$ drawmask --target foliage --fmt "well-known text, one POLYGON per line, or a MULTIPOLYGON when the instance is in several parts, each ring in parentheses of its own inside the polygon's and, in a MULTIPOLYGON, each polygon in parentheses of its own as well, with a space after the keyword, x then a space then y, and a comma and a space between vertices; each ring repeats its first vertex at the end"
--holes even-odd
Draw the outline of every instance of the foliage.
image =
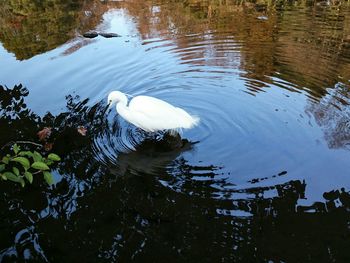
POLYGON ((35 151, 25 151, 20 149, 22 148, 15 143, 12 148, 12 154, 7 154, 0 159, 0 176, 2 180, 9 180, 13 182, 19 183, 24 188, 26 180, 31 184, 33 183, 34 175, 43 174, 45 180, 47 184, 52 185, 54 181, 52 174, 50 172, 50 166, 55 162, 59 162, 61 159, 57 154, 51 153, 46 157, 43 157, 39 152, 35 151))

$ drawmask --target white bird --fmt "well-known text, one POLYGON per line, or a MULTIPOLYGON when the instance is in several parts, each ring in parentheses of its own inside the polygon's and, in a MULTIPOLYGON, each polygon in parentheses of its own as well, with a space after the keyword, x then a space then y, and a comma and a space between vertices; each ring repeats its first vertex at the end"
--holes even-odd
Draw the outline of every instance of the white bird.
POLYGON ((108 103, 110 107, 115 103, 117 112, 127 121, 147 132, 155 132, 165 130, 170 130, 171 133, 183 129, 188 129, 198 125, 200 119, 196 116, 192 116, 184 110, 174 106, 162 100, 148 96, 135 96, 129 103, 126 95, 119 91, 112 91, 108 96, 108 103))

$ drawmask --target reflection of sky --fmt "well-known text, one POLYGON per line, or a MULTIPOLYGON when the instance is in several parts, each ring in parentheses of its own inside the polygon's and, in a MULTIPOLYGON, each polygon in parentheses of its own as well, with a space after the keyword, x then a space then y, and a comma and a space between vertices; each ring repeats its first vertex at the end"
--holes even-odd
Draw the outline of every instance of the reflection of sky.
MULTIPOLYGON (((261 182, 259 186, 273 185, 292 180, 306 180, 306 195, 311 202, 321 199, 324 192, 342 187, 350 187, 350 181, 346 174, 350 169, 349 152, 341 149, 329 150, 322 131, 313 118, 305 113, 305 107, 309 103, 305 94, 282 89, 276 83, 281 81, 277 78, 270 80, 276 84, 266 84, 265 92, 258 93, 253 96, 245 92, 249 79, 239 78, 238 64, 241 58, 239 51, 232 54, 231 69, 215 63, 184 63, 183 51, 188 53, 188 49, 176 49, 176 43, 170 39, 163 40, 160 38, 142 42, 138 35, 136 23, 122 10, 112 10, 103 15, 103 22, 96 30, 121 34, 123 37, 107 39, 99 37, 71 54, 63 55, 66 50, 83 40, 79 37, 51 51, 24 61, 17 61, 13 55, 6 52, 1 45, 0 50, 1 62, 0 82, 10 87, 20 83, 29 88, 30 94, 26 100, 29 108, 40 115, 50 110, 55 115, 65 107, 65 95, 79 95, 82 99, 90 98, 91 105, 104 99, 110 90, 119 90, 132 94, 144 94, 153 95, 185 108, 201 117, 202 122, 199 127, 185 132, 184 136, 194 141, 200 141, 193 151, 185 152, 182 156, 192 164, 211 165, 221 167, 218 177, 227 178, 227 181, 239 185, 235 189, 251 187, 247 181, 253 178, 268 177, 283 171, 288 171, 286 176, 275 178, 261 182)), ((207 61, 214 54, 209 42, 203 54, 207 61)), ((232 39, 225 44, 235 45, 236 40, 232 39)), ((212 35, 205 35, 204 40, 208 41, 212 35)))

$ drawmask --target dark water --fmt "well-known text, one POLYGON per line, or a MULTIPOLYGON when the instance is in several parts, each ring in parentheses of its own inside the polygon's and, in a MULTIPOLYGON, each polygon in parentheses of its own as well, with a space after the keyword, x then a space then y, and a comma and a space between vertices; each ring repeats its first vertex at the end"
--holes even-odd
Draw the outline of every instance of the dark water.
POLYGON ((55 185, 49 188, 40 179, 25 188, 1 181, 0 215, 0 262, 11 262, 191 262, 350 262, 350 26, 350 5, 349 1, 331 2, 303 1, 257 2, 196 0, 178 1, 22 1, 1 1, 0 12, 0 145, 12 140, 38 140, 36 133, 44 127, 53 127, 53 150, 64 159, 54 170, 55 185), (201 118, 200 126, 182 133, 182 139, 166 137, 159 141, 150 138, 120 118, 115 111, 106 112, 106 97, 111 90, 120 90, 132 95, 144 94, 158 97, 183 108, 201 118), (89 30, 118 33, 122 37, 89 39, 81 36, 89 30), (87 128, 87 136, 80 136, 75 129, 81 125, 87 128))

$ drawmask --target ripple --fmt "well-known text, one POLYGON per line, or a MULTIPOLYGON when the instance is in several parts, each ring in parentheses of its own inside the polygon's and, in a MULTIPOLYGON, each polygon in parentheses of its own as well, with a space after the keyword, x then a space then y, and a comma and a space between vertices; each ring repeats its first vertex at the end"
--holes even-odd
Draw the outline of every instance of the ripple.
MULTIPOLYGON (((347 50, 348 41, 344 39, 341 49, 337 50, 346 18, 341 16, 317 13, 310 22, 310 11, 306 8, 286 9, 283 17, 276 17, 272 14, 266 14, 269 19, 265 21, 258 21, 256 12, 245 19, 240 15, 235 21, 237 25, 229 24, 223 27, 211 27, 210 23, 199 30, 173 32, 163 28, 131 40, 127 37, 109 40, 99 39, 73 53, 55 60, 54 63, 63 63, 71 65, 53 73, 51 77, 56 82, 62 82, 62 86, 53 97, 74 92, 90 99, 86 106, 91 107, 97 103, 103 103, 110 90, 118 90, 135 96, 141 94, 157 97, 200 117, 202 122, 197 128, 183 132, 182 136, 192 142, 197 142, 191 151, 181 151, 177 154, 164 154, 156 149, 154 153, 160 156, 153 161, 144 154, 137 155, 145 136, 138 129, 126 122, 113 110, 107 114, 105 126, 99 131, 94 132, 92 148, 95 158, 106 167, 113 165, 120 168, 122 157, 124 164, 142 171, 141 166, 130 160, 140 160, 150 170, 162 169, 172 165, 170 159, 186 158, 190 166, 195 167, 201 163, 205 167, 222 167, 220 173, 229 178, 230 183, 243 183, 260 176, 263 170, 273 173, 276 164, 281 171, 297 163, 298 147, 302 147, 304 143, 313 141, 318 130, 308 131, 314 124, 311 115, 305 116, 305 103, 317 104, 322 97, 331 95, 333 107, 347 104, 346 95, 331 93, 334 84, 346 80, 346 66, 339 71, 338 62, 344 65, 349 58, 347 50), (80 59, 78 63, 71 63, 77 55, 80 59), (302 130, 302 136, 294 135, 302 130), (268 23, 276 23, 274 28, 268 23), (280 160, 277 164, 273 160, 280 160)), ((125 23, 125 36, 140 29, 134 18, 130 17, 123 11, 109 12, 110 24, 125 23)), ((308 144, 312 150, 313 144, 308 144)))
POLYGON ((135 147, 139 142, 135 129, 129 128, 123 130, 120 125, 121 125, 120 121, 116 118, 116 114, 110 112, 109 115, 113 115, 113 118, 109 118, 108 125, 103 131, 99 133, 94 137, 93 146, 93 150, 97 159, 107 165, 116 164, 116 161, 119 154, 125 152, 129 152, 135 150, 135 147))
MULTIPOLYGON (((7 58, 2 70, 3 78, 19 78, 30 91, 30 101, 25 100, 28 110, 51 119, 56 116, 54 129, 60 133, 54 145, 62 159, 53 174, 61 179, 53 187, 38 191, 35 183, 26 190, 3 183, 3 240, 10 240, 0 252, 0 258, 11 260, 44 261, 59 259, 64 254, 73 259, 94 256, 120 262, 125 258, 145 261, 158 253, 152 248, 161 248, 165 256, 180 256, 185 260, 198 257, 197 243, 202 237, 201 249, 208 252, 207 258, 229 262, 247 257, 247 251, 261 251, 267 261, 277 256, 256 244, 255 236, 275 237, 286 226, 277 223, 290 215, 296 223, 290 232, 317 252, 313 256, 309 249, 301 252, 299 258, 317 258, 322 244, 314 243, 322 234, 327 239, 337 225, 336 236, 341 238, 348 226, 347 217, 338 216, 349 209, 348 179, 350 139, 349 107, 350 103, 348 13, 343 4, 331 8, 329 3, 298 3, 278 5, 281 10, 274 10, 274 6, 246 4, 233 5, 227 1, 192 1, 189 5, 179 1, 157 1, 157 6, 151 1, 120 1, 95 29, 121 32, 121 38, 82 42, 78 39, 52 51, 20 62, 7 58), (162 133, 150 135, 143 132, 121 118, 114 109, 106 112, 106 96, 113 89, 137 96, 141 94, 157 97, 200 117, 200 125, 175 137, 162 133), (318 217, 332 219, 334 214, 339 224, 317 224, 318 217), (316 224, 302 225, 303 216, 311 211, 316 224), (261 236, 261 220, 278 228, 265 227, 268 231, 261 236), (79 135, 76 130, 82 124, 87 130, 86 136, 79 135), (170 242, 167 234, 175 229, 179 232, 170 242), (307 239, 300 229, 310 229, 307 239), (69 254, 73 246, 82 248, 69 254), (138 37, 128 37, 136 32, 138 37)), ((24 135, 35 136, 37 128, 48 124, 38 116, 29 132, 23 129, 24 135)), ((4 125, 4 134, 10 134, 23 125, 30 127, 30 122, 17 122, 21 125, 4 125)), ((20 26, 29 18, 15 16, 12 27, 21 34, 20 26)), ((273 252, 286 250, 286 242, 271 242, 273 252), (281 243, 282 247, 272 246, 281 243)), ((334 246, 324 248, 325 254, 340 255, 334 246)), ((293 261, 294 250, 284 258, 293 261)), ((93 7, 89 16, 96 18, 93 7)), ((26 39, 30 45, 37 38, 26 39)), ((15 48, 22 38, 18 35, 15 48)), ((6 54, 4 42, 1 52, 6 54)), ((16 108, 6 107, 9 112, 16 108)))

